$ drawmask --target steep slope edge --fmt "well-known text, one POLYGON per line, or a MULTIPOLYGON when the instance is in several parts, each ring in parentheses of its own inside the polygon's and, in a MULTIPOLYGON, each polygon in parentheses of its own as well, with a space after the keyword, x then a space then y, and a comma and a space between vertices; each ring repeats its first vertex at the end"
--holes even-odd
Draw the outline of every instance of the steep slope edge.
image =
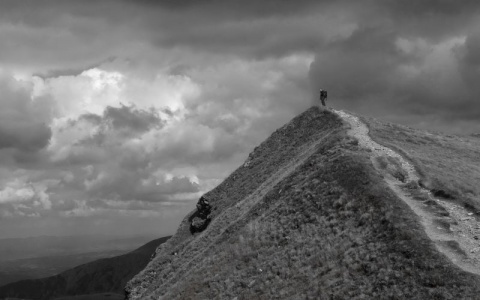
POLYGON ((405 157, 405 164, 416 165, 411 171, 419 181, 421 187, 404 186, 392 183, 395 189, 399 191, 421 218, 424 226, 431 239, 435 241, 437 248, 448 256, 456 264, 467 271, 480 274, 480 227, 478 223, 480 219, 480 189, 478 185, 480 178, 480 140, 473 137, 459 136, 445 136, 435 133, 425 132, 394 124, 382 124, 375 120, 363 118, 362 122, 368 125, 370 134, 374 140, 387 145, 405 157))
POLYGON ((356 117, 342 111, 335 111, 352 126, 348 134, 356 138, 362 147, 368 149, 372 152, 371 159, 376 169, 386 176, 385 180, 391 189, 400 198, 405 201, 420 218, 426 232, 430 239, 435 242, 437 249, 446 255, 456 265, 465 270, 480 275, 480 252, 471 250, 479 247, 479 243, 472 237, 473 233, 470 226, 461 225, 472 218, 463 219, 456 216, 455 213, 468 216, 467 212, 462 212, 463 208, 459 207, 455 210, 451 209, 452 204, 433 195, 430 190, 418 184, 420 177, 413 164, 391 149, 374 142, 370 137, 368 127, 356 117), (450 229, 450 225, 456 226, 455 232, 450 229))
POLYGON ((90 294, 104 292, 113 292, 122 294, 124 285, 136 274, 145 267, 157 247, 166 241, 170 237, 165 237, 151 241, 135 250, 123 255, 98 260, 78 266, 54 276, 40 279, 28 280, 23 280, 0 287, 0 299, 13 297, 25 299, 51 299, 61 296, 90 294))
POLYGON ((449 298, 460 295, 471 297, 480 291, 478 277, 459 269, 437 250, 425 233, 417 217, 410 209, 389 187, 370 160, 371 152, 359 145, 357 140, 347 135, 348 124, 343 122, 336 114, 313 107, 275 132, 252 153, 246 163, 235 171, 219 186, 205 195, 212 206, 212 221, 205 231, 191 235, 188 219, 194 212, 184 219, 177 232, 169 241, 158 248, 156 256, 143 271, 133 278, 126 287, 127 299, 227 299, 237 297, 241 299, 294 299, 300 297, 343 299, 348 298, 449 298))

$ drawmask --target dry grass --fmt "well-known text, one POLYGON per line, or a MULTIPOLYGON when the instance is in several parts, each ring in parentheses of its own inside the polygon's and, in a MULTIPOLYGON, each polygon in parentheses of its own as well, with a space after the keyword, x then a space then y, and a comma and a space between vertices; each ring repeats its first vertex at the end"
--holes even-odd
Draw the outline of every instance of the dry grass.
MULTIPOLYGON (((455 268, 443 255, 439 254, 423 232, 417 218, 401 200, 395 197, 372 166, 367 153, 358 149, 356 143, 346 136, 346 130, 336 116, 329 113, 321 113, 314 107, 276 132, 254 151, 249 167, 240 167, 219 186, 206 195, 216 209, 215 216, 206 231, 192 236, 188 231, 188 222, 184 221, 175 236, 158 250, 158 255, 143 272, 129 283, 130 299, 157 299, 162 296, 166 299, 448 299, 476 298, 480 291, 479 278, 455 268), (235 208, 242 210, 246 198, 261 189, 260 201, 248 202, 251 206, 234 219, 235 208), (271 179, 293 159, 301 162, 297 167, 277 181, 271 179), (305 160, 300 160, 297 156, 319 137, 324 139, 305 160), (179 255, 170 255, 174 250, 179 255)), ((392 174, 401 175, 397 170, 391 170, 392 174)))
POLYGON ((467 208, 478 214, 480 213, 480 159, 480 139, 470 136, 456 136, 425 132, 394 124, 384 124, 372 119, 362 119, 370 127, 370 135, 376 142, 392 148, 411 160, 416 166, 423 180, 422 184, 431 190, 444 191, 444 197, 449 195, 456 201, 463 204, 467 208))

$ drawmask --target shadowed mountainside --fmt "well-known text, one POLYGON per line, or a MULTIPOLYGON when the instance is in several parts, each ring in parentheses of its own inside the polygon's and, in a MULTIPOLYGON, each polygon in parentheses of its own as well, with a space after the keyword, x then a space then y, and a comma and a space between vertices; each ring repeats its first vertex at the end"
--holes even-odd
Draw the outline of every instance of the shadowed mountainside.
MULTIPOLYGON (((357 140, 346 134, 349 127, 337 114, 312 107, 275 132, 251 153, 247 161, 216 188, 204 195, 211 207, 210 222, 204 231, 191 233, 190 221, 196 210, 187 215, 172 238, 156 250, 156 256, 147 267, 129 282, 125 290, 129 299, 317 299, 476 299, 480 292, 480 280, 478 276, 461 270, 436 248, 425 232, 419 218, 386 183, 385 176, 372 164, 371 151, 360 147, 357 140)), ((415 183, 408 183, 412 192, 420 188, 415 183)), ((421 173, 425 182, 428 173, 421 173)))
POLYGON ((164 237, 152 241, 129 253, 115 257, 102 259, 78 266, 62 273, 58 275, 45 278, 32 280, 24 280, 6 285, 0 288, 0 298, 12 297, 25 299, 53 299, 60 296, 90 294, 111 292, 122 295, 125 284, 129 280, 136 274, 145 267, 157 247, 171 237, 164 237))

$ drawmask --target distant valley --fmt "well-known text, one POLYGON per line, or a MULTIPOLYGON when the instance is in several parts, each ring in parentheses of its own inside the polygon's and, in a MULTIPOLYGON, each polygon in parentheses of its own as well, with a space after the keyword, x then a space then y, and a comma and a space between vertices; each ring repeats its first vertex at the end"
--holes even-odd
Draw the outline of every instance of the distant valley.
POLYGON ((0 239, 0 286, 21 280, 28 279, 36 279, 55 275, 74 267, 103 258, 108 258, 124 254, 135 249, 149 241, 155 238, 151 236, 113 237, 102 235, 84 235, 82 236, 67 236, 63 237, 47 236, 20 238, 0 239))
MULTIPOLYGON (((0 299, 12 298, 31 299, 122 299, 123 289, 127 281, 144 268, 159 245, 167 241, 170 237, 164 237, 149 242, 142 246, 128 253, 112 257, 99 259, 83 264, 77 262, 81 260, 91 259, 96 255, 113 255, 113 252, 96 252, 56 257, 44 257, 43 262, 40 258, 22 259, 17 261, 22 261, 25 268, 31 267, 36 270, 38 276, 41 272, 47 272, 57 267, 64 267, 69 264, 76 266, 56 275, 38 279, 23 280, 8 284, 0 287, 0 299)), ((2 263, 8 265, 7 261, 2 263)), ((11 267, 14 268, 13 261, 11 267)))
POLYGON ((99 259, 113 257, 126 253, 128 251, 118 250, 105 250, 105 251, 74 254, 70 255, 50 256, 29 258, 4 261, 0 261, 0 286, 13 282, 25 279, 36 279, 55 275, 73 267, 99 259))

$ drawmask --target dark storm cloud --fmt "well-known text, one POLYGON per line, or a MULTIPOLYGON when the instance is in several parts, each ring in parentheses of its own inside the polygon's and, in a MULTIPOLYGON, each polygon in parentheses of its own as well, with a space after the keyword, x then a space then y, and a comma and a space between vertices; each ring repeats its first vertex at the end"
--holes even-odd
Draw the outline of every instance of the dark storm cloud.
POLYGON ((99 115, 91 113, 82 114, 75 120, 70 120, 68 127, 73 128, 79 125, 80 122, 87 122, 94 126, 99 126, 98 130, 93 134, 84 139, 79 140, 76 144, 81 145, 101 146, 111 138, 115 139, 117 134, 132 136, 147 132, 152 129, 159 129, 164 125, 164 121, 160 117, 157 111, 152 108, 148 110, 136 108, 134 104, 129 106, 121 104, 120 107, 107 106, 104 110, 103 114, 99 115))
POLYGON ((322 43, 323 38, 319 32, 330 26, 314 13, 328 8, 336 1, 243 1, 108 1, 29 1, 25 2, 9 1, 0 3, 0 38, 10 42, 0 44, 0 59, 8 63, 26 68, 47 77, 76 73, 101 61, 106 61, 113 57, 140 59, 137 46, 147 43, 162 49, 181 47, 197 52, 201 50, 206 53, 234 54, 253 58, 276 57, 299 51, 312 51, 322 43), (25 51, 25 46, 35 50, 35 56, 30 55, 30 51, 25 51))
POLYGON ((47 145, 51 136, 51 129, 43 123, 37 122, 39 123, 32 122, 26 123, 21 120, 14 120, 2 119, 0 122, 0 149, 5 148, 12 148, 27 151, 33 151, 42 149, 47 145))
POLYGON ((162 121, 159 116, 157 112, 153 109, 149 111, 138 109, 123 105, 118 108, 109 106, 105 109, 104 114, 105 119, 111 122, 112 126, 116 129, 124 129, 126 128, 136 132, 144 132, 154 127, 158 128, 162 125, 162 121))
POLYGON ((106 107, 102 116, 94 114, 87 114, 81 115, 78 119, 70 122, 69 127, 74 129, 81 121, 86 122, 93 126, 92 134, 88 135, 75 141, 68 155, 62 161, 56 162, 59 164, 69 164, 82 165, 90 163, 98 163, 107 158, 114 160, 127 170, 131 170, 148 165, 149 156, 144 155, 144 153, 133 153, 128 149, 124 151, 118 148, 132 139, 141 138, 142 134, 149 132, 152 128, 157 130, 162 127, 163 122, 155 111, 138 109, 133 106, 127 106, 123 105, 119 107, 106 107))
POLYGON ((165 124, 156 111, 152 109, 148 110, 140 109, 131 104, 130 106, 122 105, 118 107, 107 106, 102 115, 88 113, 81 115, 76 119, 68 121, 65 126, 58 129, 59 135, 68 136, 71 142, 59 145, 67 150, 62 158, 55 161, 55 165, 60 166, 66 166, 95 164, 99 164, 107 159, 111 160, 126 170, 130 170, 133 172, 139 168, 145 168, 148 164, 149 156, 141 151, 137 152, 127 149, 122 148, 133 139, 141 139, 143 134, 147 133, 151 130, 159 130, 165 124), (76 134, 80 127, 81 134, 77 137, 76 134))
MULTIPOLYGON (((121 30, 114 30, 127 23, 129 14, 140 14, 134 8, 123 5, 118 1, 107 0, 103 1, 90 0, 84 1, 75 1, 69 0, 63 1, 53 0, 35 1, 31 0, 19 1, 6 0, 0 2, 0 39, 8 42, 0 43, 0 59, 2 66, 29 73, 33 73, 45 78, 77 73, 99 63, 111 60, 119 50, 123 35, 121 33, 129 35, 129 31, 125 27, 121 30)), ((134 40, 130 35, 129 39, 134 40)))
POLYGON ((262 17, 280 14, 291 14, 303 11, 316 4, 321 3, 331 3, 335 0, 325 0, 321 1, 305 0, 290 1, 278 0, 265 0, 261 1, 249 0, 242 1, 232 0, 190 0, 182 1, 160 0, 124 0, 127 2, 138 4, 147 5, 151 7, 158 7, 174 11, 195 11, 203 13, 207 13, 218 16, 218 12, 224 12, 223 17, 227 18, 231 18, 236 16, 241 17, 262 17))
POLYGON ((105 63, 111 62, 115 60, 115 57, 111 57, 109 58, 104 60, 100 62, 91 64, 87 66, 84 66, 76 68, 53 69, 52 69, 39 73, 34 73, 33 76, 36 76, 45 80, 49 78, 52 78, 64 76, 76 76, 87 70, 95 68, 105 63))
POLYGON ((480 118, 480 107, 478 99, 480 98, 480 87, 478 83, 480 82, 480 30, 471 34, 466 38, 465 46, 458 50, 457 53, 459 61, 459 70, 461 77, 464 81, 469 94, 467 94, 468 98, 466 105, 471 110, 466 110, 465 117, 476 119, 480 118))
POLYGON ((327 43, 317 50, 315 60, 311 67, 310 74, 313 91, 324 88, 331 92, 331 96, 339 107, 355 110, 361 113, 379 116, 395 113, 397 117, 401 115, 436 116, 447 121, 478 118, 480 114, 479 90, 476 83, 480 79, 476 67, 478 42, 475 33, 471 31, 478 26, 478 15, 480 4, 476 1, 463 2, 442 0, 443 1, 369 1, 369 7, 365 12, 359 11, 355 16, 356 29, 347 37, 327 43))
POLYGON ((166 48, 172 48, 181 47, 197 51, 201 50, 207 53, 234 55, 249 58, 261 59, 269 57, 279 57, 299 51, 313 51, 323 43, 325 37, 320 33, 330 28, 335 31, 336 24, 328 24, 322 16, 328 17, 328 12, 336 1, 230 1, 205 1, 180 2, 162 1, 141 1, 161 13, 162 17, 145 19, 144 28, 150 39, 157 47, 166 48), (163 31, 159 28, 169 28, 163 31))
POLYGON ((383 5, 388 8, 391 13, 402 18, 406 18, 411 17, 415 19, 422 17, 432 17, 432 15, 446 16, 451 15, 457 16, 464 14, 471 15, 478 11, 478 1, 474 0, 467 0, 460 2, 453 0, 425 0, 421 1, 409 0, 402 1, 390 0, 381 1, 377 1, 378 4, 383 5))
POLYGON ((332 43, 318 54, 316 60, 312 65, 311 70, 311 75, 314 80, 327 90, 331 90, 336 97, 355 100, 360 95, 373 95, 389 87, 391 82, 390 76, 396 65, 403 59, 395 49, 394 38, 389 31, 375 28, 363 28, 357 30, 348 38, 344 40, 332 43))
MULTIPOLYGON (((163 18, 147 20, 148 28, 171 28, 167 31, 148 31, 151 40, 159 47, 183 47, 202 50, 210 53, 233 54, 248 58, 262 59, 270 57, 280 57, 298 52, 317 52, 316 59, 312 66, 310 73, 314 95, 320 86, 328 89, 338 98, 337 102, 345 108, 358 109, 361 113, 381 115, 386 111, 402 114, 430 115, 437 114, 443 118, 476 118, 479 110, 477 99, 480 93, 476 90, 476 68, 468 61, 476 51, 468 50, 462 51, 461 42, 447 50, 448 40, 471 34, 470 29, 475 27, 480 6, 477 1, 428 0, 424 1, 315 1, 288 2, 282 1, 196 1, 192 2, 142 1, 158 9, 167 9, 173 13, 163 18), (398 45, 404 40, 414 48, 423 42, 425 48, 406 51, 398 45)), ((472 48, 473 37, 468 37, 466 47, 472 48)))
POLYGON ((95 125, 97 125, 101 124, 103 119, 102 116, 92 113, 85 113, 87 114, 83 114, 77 119, 79 120, 72 120, 70 124, 72 126, 74 126, 77 121, 80 120, 85 121, 91 123, 95 125))
POLYGON ((49 125, 52 115, 52 107, 47 98, 31 99, 31 85, 18 81, 6 75, 0 75, 0 150, 8 148, 25 152, 35 152, 44 148, 48 145, 52 133, 49 125))

